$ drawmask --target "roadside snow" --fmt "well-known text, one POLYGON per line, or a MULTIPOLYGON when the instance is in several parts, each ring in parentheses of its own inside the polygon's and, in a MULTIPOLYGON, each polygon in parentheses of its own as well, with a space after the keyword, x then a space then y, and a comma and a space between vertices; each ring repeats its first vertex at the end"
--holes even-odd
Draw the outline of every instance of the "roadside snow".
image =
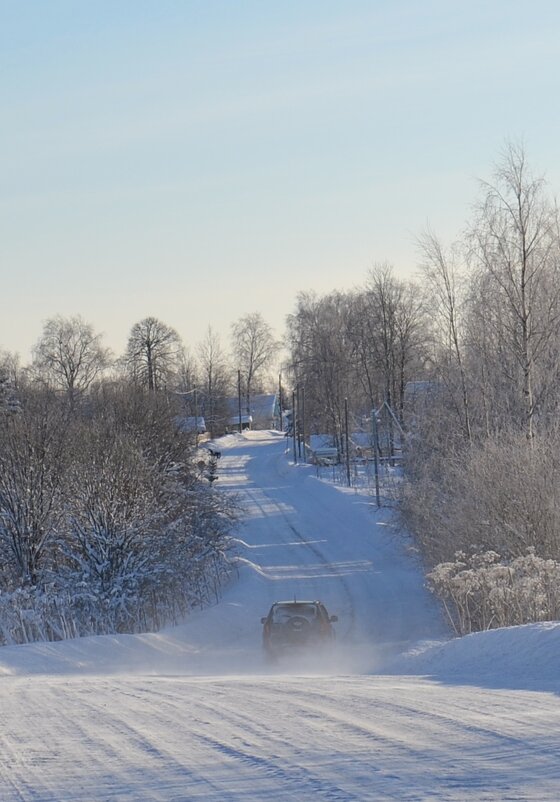
POLYGON ((420 674, 450 681, 478 682, 504 688, 526 687, 531 688, 547 688, 550 684, 557 685, 560 677, 560 622, 547 622, 475 633, 440 644, 424 645, 411 651, 391 665, 394 672, 420 674))

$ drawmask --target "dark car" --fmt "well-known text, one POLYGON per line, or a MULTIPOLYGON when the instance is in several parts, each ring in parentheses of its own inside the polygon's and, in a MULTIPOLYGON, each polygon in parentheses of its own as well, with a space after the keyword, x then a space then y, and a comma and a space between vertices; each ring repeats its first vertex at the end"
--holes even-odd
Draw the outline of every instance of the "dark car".
POLYGON ((285 653, 332 642, 335 636, 332 624, 338 620, 336 615, 329 616, 324 604, 319 601, 294 601, 277 602, 273 604, 267 616, 260 619, 263 626, 263 647, 267 656, 273 659, 285 653))

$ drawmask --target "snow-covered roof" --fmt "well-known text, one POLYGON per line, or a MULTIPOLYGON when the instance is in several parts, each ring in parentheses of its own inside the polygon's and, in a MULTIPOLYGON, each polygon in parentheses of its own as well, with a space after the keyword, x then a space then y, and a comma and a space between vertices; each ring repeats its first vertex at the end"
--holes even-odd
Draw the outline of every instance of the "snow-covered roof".
MULTIPOLYGON (((250 397, 250 414, 253 420, 266 419, 272 419, 277 413, 277 394, 257 394, 250 397)), ((239 399, 236 397, 227 399, 227 402, 231 418, 238 420, 239 399)), ((246 413, 246 399, 242 396, 241 403, 242 412, 246 413)))
POLYGON ((251 424, 253 420, 252 415, 241 415, 237 414, 232 416, 228 419, 228 426, 235 426, 239 424, 240 418, 242 424, 251 424))
POLYGON ((356 447, 365 448, 370 448, 372 445, 372 441, 373 437, 371 432, 358 431, 350 433, 350 440, 352 444, 356 447))

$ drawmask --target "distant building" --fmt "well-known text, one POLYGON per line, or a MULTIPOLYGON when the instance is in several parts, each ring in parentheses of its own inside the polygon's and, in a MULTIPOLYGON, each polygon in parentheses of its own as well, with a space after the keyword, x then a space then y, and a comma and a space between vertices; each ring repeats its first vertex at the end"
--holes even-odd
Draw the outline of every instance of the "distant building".
POLYGON ((329 435, 314 434, 309 436, 309 441, 306 445, 306 456, 309 461, 315 464, 336 464, 340 462, 340 454, 333 437, 329 435))
POLYGON ((239 429, 239 425, 241 422, 241 430, 250 430, 252 427, 252 416, 248 415, 241 415, 237 414, 234 416, 230 416, 228 419, 227 431, 236 431, 239 429))
POLYGON ((251 398, 250 411, 253 421, 253 428, 260 429, 274 429, 279 428, 279 407, 277 393, 272 394, 264 394, 256 395, 251 398))
MULTIPOLYGON (((278 429, 280 424, 280 415, 277 394, 257 394, 251 397, 249 414, 247 414, 246 401, 245 397, 241 399, 241 421, 242 429, 257 429, 261 430, 272 429, 278 429)), ((236 397, 227 400, 229 412, 228 423, 228 428, 230 431, 235 430, 239 427, 239 399, 236 397)))

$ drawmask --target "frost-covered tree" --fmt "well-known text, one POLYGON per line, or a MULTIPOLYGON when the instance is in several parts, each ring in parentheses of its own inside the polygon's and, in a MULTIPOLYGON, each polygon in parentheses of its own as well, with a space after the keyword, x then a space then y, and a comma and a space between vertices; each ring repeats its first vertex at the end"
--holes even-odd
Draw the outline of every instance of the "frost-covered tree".
POLYGON ((162 390, 172 385, 180 371, 183 360, 183 347, 179 336, 176 330, 154 317, 147 317, 137 323, 132 327, 129 337, 124 362, 130 375, 135 383, 152 391, 162 390))
POLYGON ((101 335, 94 332, 92 325, 86 322, 79 316, 68 318, 57 316, 46 321, 42 334, 34 347, 33 358, 33 373, 46 380, 54 386, 65 391, 71 399, 89 389, 93 383, 111 363, 111 352, 102 345, 101 335))
MULTIPOLYGON (((234 516, 233 507, 225 496, 214 499, 192 465, 193 449, 189 439, 176 431, 174 461, 154 459, 155 453, 146 449, 154 431, 143 436, 119 415, 100 414, 99 408, 82 435, 70 475, 71 510, 67 537, 61 547, 65 555, 65 569, 59 572, 57 581, 67 587, 82 587, 86 590, 79 603, 87 605, 87 599, 93 596, 99 608, 99 626, 110 631, 133 631, 155 628, 186 613, 192 606, 206 603, 216 596, 229 569, 227 554, 228 533, 234 516)), ((160 419, 166 417, 165 409, 160 409, 160 419)), ((160 454, 166 451, 162 444, 160 454)))
POLYGON ((0 415, 0 642, 21 642, 118 631, 135 632, 156 629, 185 615, 190 609, 216 599, 229 572, 229 534, 236 517, 235 503, 228 495, 212 492, 208 482, 197 470, 192 439, 174 426, 174 410, 167 396, 117 383, 96 386, 86 407, 72 407, 57 395, 35 387, 25 389, 20 415, 0 415))
POLYGON ((18 385, 19 361, 17 355, 8 352, 0 349, 0 414, 5 413, 11 414, 20 411, 20 403, 17 390, 18 385))
POLYGON ((270 368, 279 348, 279 344, 275 339, 271 328, 259 312, 255 312, 244 316, 232 324, 232 351, 244 382, 247 415, 250 415, 250 400, 256 380, 261 376, 263 371, 270 368))
MULTIPOLYGON (((530 170, 523 147, 508 145, 496 166, 491 182, 481 182, 482 195, 462 242, 451 252, 445 252, 432 233, 423 238, 424 276, 432 290, 434 321, 440 324, 433 353, 434 380, 425 404, 417 412, 404 457, 407 480, 403 485, 402 510, 409 528, 414 532, 427 565, 436 566, 434 587, 441 593, 456 593, 462 619, 458 628, 488 626, 490 620, 518 622, 539 619, 534 607, 525 603, 516 609, 516 620, 504 618, 504 607, 491 608, 492 598, 506 598, 507 584, 500 584, 514 563, 523 566, 529 549, 537 561, 560 561, 560 509, 557 490, 560 479, 558 412, 560 406, 560 227, 557 206, 547 193, 545 182, 530 170), (500 555, 499 564, 474 568, 470 561, 488 552, 500 555), (471 615, 477 588, 481 589, 481 610, 471 615), (459 551, 466 566, 449 569, 459 551)), ((542 607, 555 614, 553 602, 542 607)))
POLYGON ((66 408, 52 393, 43 390, 28 392, 19 415, 0 415, 0 554, 5 587, 21 582, 37 583, 42 567, 50 561, 49 548, 64 519, 65 511, 65 488, 70 426, 66 408))
POLYGON ((139 599, 146 590, 145 586, 153 570, 155 554, 152 549, 155 533, 159 534, 165 511, 158 502, 157 473, 146 463, 137 441, 113 422, 98 421, 83 430, 80 437, 80 446, 70 472, 69 491, 72 500, 68 523, 68 533, 62 545, 66 558, 67 570, 72 584, 87 588, 87 593, 94 596, 106 619, 116 631, 126 631, 134 626, 139 599))
POLYGON ((177 463, 182 463, 192 455, 194 446, 193 441, 187 434, 178 431, 175 419, 177 412, 173 399, 164 394, 150 392, 147 388, 134 386, 122 381, 100 386, 92 395, 89 406, 89 416, 94 420, 98 418, 114 420, 116 428, 130 433, 138 444, 146 461, 161 473, 166 474, 173 470, 177 463))
POLYGON ((365 286, 354 292, 350 297, 351 312, 348 316, 348 335, 350 339, 350 356, 356 372, 356 381, 363 387, 370 410, 386 401, 404 424, 404 405, 405 385, 408 380, 421 377, 423 354, 426 350, 427 332, 421 294, 417 286, 397 278, 392 267, 384 262, 374 266, 369 272, 365 286))
POLYGON ((198 373, 200 380, 198 398, 198 409, 202 411, 204 415, 206 426, 211 436, 217 433, 223 433, 229 412, 227 404, 227 398, 231 383, 231 370, 229 366, 219 337, 209 326, 205 336, 198 346, 198 373))
POLYGON ((354 375, 351 355, 352 344, 349 332, 349 321, 351 306, 349 298, 342 293, 332 293, 322 298, 313 293, 302 293, 298 295, 295 312, 287 318, 289 344, 291 359, 291 369, 294 385, 304 386, 307 424, 308 430, 331 435, 342 444, 344 425, 344 399, 348 396, 354 375))
POLYGON ((434 334, 434 347, 433 360, 437 368, 437 377, 445 386, 463 433, 467 440, 471 440, 471 404, 469 396, 467 372, 465 365, 464 342, 464 289, 461 279, 460 256, 460 248, 456 245, 446 251, 438 237, 428 229, 420 239, 419 243, 422 259, 422 268, 425 284, 426 306, 432 318, 434 334))
POLYGON ((486 321, 486 329, 501 352, 500 362, 508 375, 508 381, 519 399, 522 422, 529 441, 534 437, 536 420, 545 390, 549 387, 551 375, 558 379, 556 366, 557 348, 550 350, 560 323, 560 221, 557 207, 547 194, 544 180, 533 175, 522 146, 510 144, 495 168, 493 182, 482 182, 483 196, 470 232, 471 258, 483 292, 478 295, 477 317, 486 321))

